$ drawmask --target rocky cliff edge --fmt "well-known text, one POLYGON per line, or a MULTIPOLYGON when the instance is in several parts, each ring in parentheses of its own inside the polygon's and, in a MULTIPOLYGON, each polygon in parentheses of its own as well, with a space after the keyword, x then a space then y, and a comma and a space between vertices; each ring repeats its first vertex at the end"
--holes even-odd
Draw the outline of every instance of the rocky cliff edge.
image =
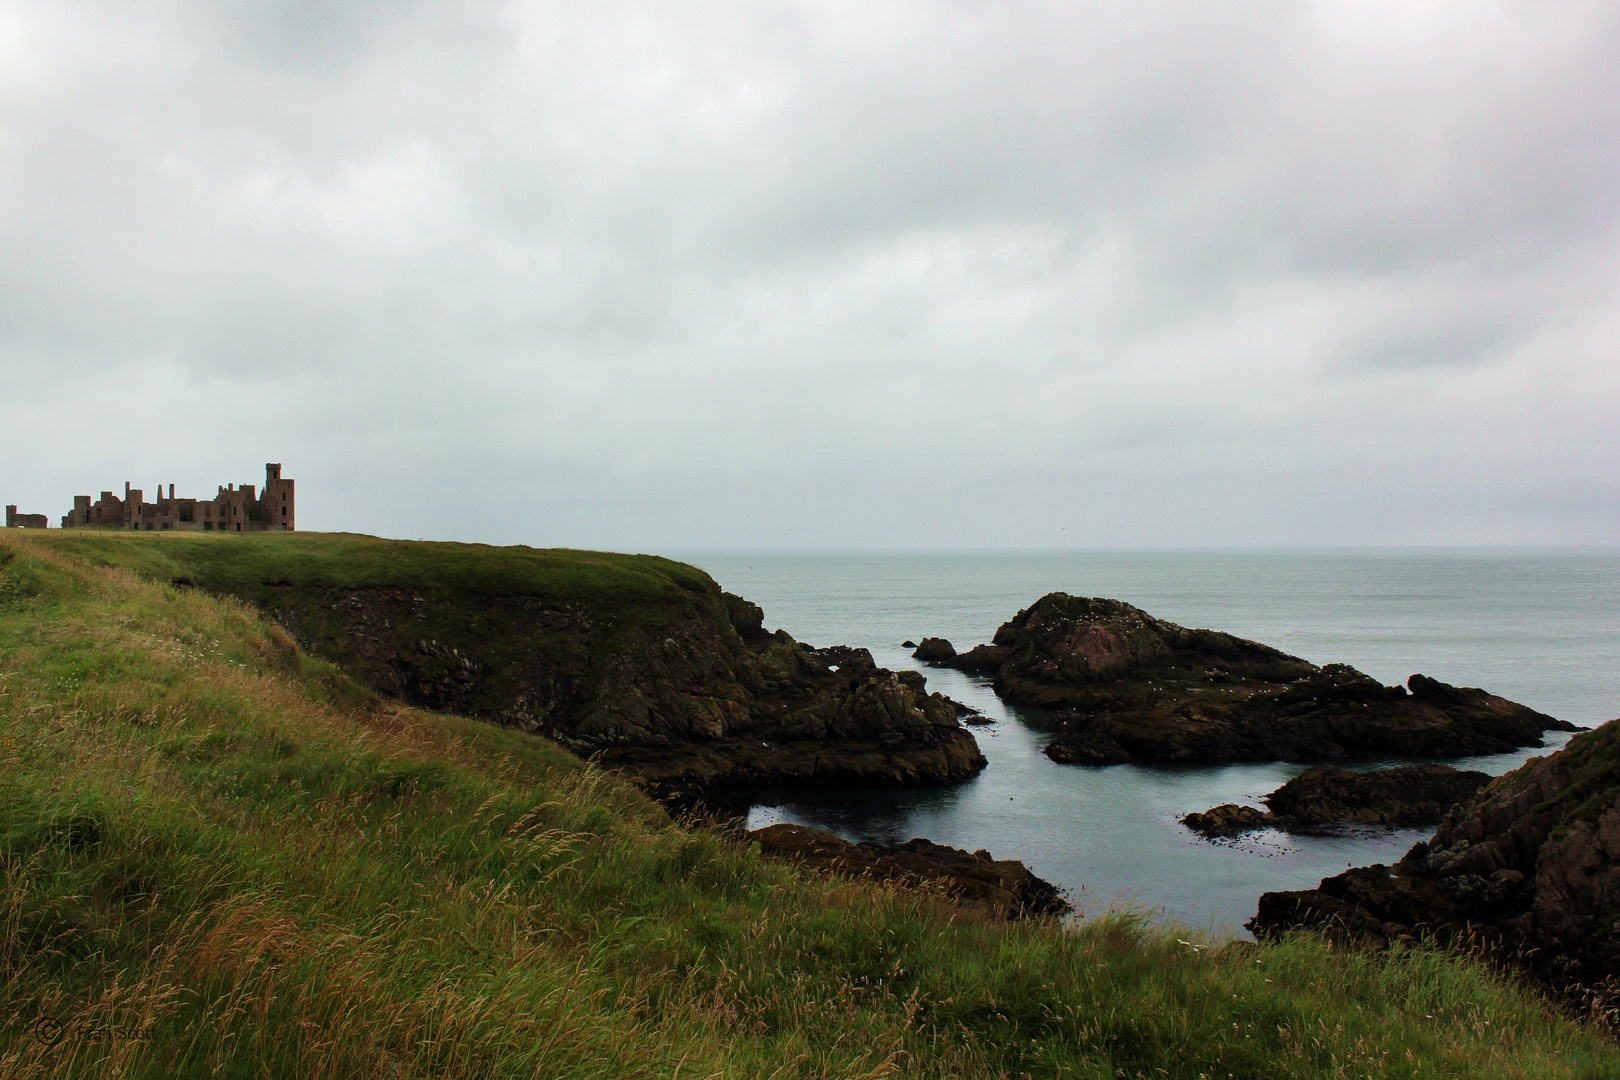
POLYGON ((658 795, 743 783, 900 785, 964 781, 986 763, 951 701, 927 690, 921 674, 878 669, 866 649, 810 647, 781 631, 767 632, 760 607, 723 591, 695 567, 655 557, 298 534, 251 546, 166 544, 178 583, 236 596, 260 607, 313 653, 333 661, 381 693, 424 708, 470 715, 538 734, 641 779, 658 795))

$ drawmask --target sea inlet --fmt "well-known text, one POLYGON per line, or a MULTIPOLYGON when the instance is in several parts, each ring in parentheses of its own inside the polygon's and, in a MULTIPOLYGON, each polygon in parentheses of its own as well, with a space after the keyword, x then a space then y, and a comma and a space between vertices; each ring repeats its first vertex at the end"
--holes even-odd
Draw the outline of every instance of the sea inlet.
MULTIPOLYGON (((1306 767, 1283 763, 1174 768, 1124 765, 1096 768, 1053 764, 1040 750, 1048 736, 1041 714, 1001 704, 985 679, 918 664, 900 642, 942 635, 962 650, 989 639, 999 624, 1049 591, 1111 597, 1182 625, 1220 630, 1269 644, 1317 663, 1346 662, 1391 685, 1418 671, 1455 685, 1478 686, 1575 724, 1594 726, 1620 714, 1620 552, 1422 550, 1383 552, 1176 552, 684 553, 727 588, 763 606, 767 623, 816 646, 844 644, 868 648, 880 666, 922 670, 931 688, 980 710, 990 722, 973 729, 991 765, 970 783, 953 787, 897 790, 771 789, 746 792, 750 828, 783 820, 823 828, 850 839, 896 843, 915 836, 1025 862, 1035 873, 1068 889, 1084 917, 1112 908, 1133 908, 1217 933, 1240 931, 1263 891, 1305 888, 1352 865, 1394 861, 1432 830, 1363 829, 1329 837, 1299 837, 1268 831, 1221 843, 1200 839, 1178 823, 1181 815, 1227 802, 1253 804, 1306 767)), ((1497 775, 1561 745, 1570 736, 1552 731, 1545 746, 1505 755, 1441 760, 1497 775)), ((1354 762, 1356 769, 1406 763, 1389 759, 1354 762)))

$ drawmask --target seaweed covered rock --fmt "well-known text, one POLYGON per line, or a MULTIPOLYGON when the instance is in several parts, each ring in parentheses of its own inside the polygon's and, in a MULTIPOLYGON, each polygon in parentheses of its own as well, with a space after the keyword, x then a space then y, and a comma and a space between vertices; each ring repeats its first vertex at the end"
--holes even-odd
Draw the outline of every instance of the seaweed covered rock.
POLYGON ((994 668, 995 691, 1008 702, 1057 710, 1058 735, 1045 749, 1053 761, 1099 765, 1129 762, 1198 763, 1216 761, 1324 761, 1368 755, 1437 756, 1496 753, 1539 743, 1546 730, 1578 730, 1571 725, 1478 689, 1455 687, 1415 674, 1406 688, 1386 686, 1345 664, 1316 665, 1270 647, 1217 631, 1189 629, 1155 618, 1124 602, 1052 593, 999 628, 992 643, 1002 657, 994 668))
POLYGON ((995 860, 986 852, 971 853, 919 838, 894 846, 871 843, 851 843, 823 830, 783 823, 756 830, 746 835, 760 844, 763 853, 823 871, 882 881, 935 884, 958 901, 1007 919, 1067 913, 1071 908, 1056 886, 1034 875, 1018 860, 995 860))
POLYGON ((1416 827, 1438 824, 1453 805, 1472 795, 1491 780, 1486 773, 1425 764, 1359 772, 1326 765, 1312 767, 1263 798, 1270 811, 1230 803, 1182 818, 1182 824, 1209 837, 1228 837, 1260 829, 1275 828, 1294 833, 1321 834, 1346 825, 1376 825, 1396 827, 1416 827))
POLYGON ((1339 937, 1382 943, 1409 935, 1484 942, 1558 987, 1590 986, 1620 974, 1620 724, 1619 720, 1571 739, 1564 749, 1504 775, 1452 809, 1431 840, 1417 845, 1395 866, 1373 865, 1324 879, 1316 889, 1264 894, 1249 928, 1264 936, 1299 927, 1314 927, 1339 937))
POLYGON ((956 651, 952 645, 947 639, 936 637, 924 637, 920 643, 916 646, 912 656, 922 662, 940 664, 952 660, 956 655, 956 651))

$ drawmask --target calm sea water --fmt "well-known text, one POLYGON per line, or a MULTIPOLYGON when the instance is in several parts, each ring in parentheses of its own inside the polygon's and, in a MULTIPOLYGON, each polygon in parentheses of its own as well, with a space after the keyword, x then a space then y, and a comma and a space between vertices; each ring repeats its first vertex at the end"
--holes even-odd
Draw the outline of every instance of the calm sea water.
MULTIPOLYGON (((1305 888, 1348 866, 1396 859, 1426 831, 1397 831, 1314 839, 1267 832, 1236 844, 1201 841, 1178 823, 1179 816, 1226 802, 1253 804, 1304 768, 1287 764, 1165 768, 1126 766, 1095 768, 1055 765, 1040 752, 1046 736, 1029 716, 999 702, 985 680, 916 664, 900 642, 943 635, 961 650, 990 638, 997 626, 1050 590, 1122 599, 1171 622, 1232 632, 1317 662, 1347 662, 1391 685, 1418 671, 1453 684, 1479 686, 1576 724, 1595 726, 1620 714, 1620 553, 1439 553, 1372 554, 1275 553, 689 554, 685 557, 766 610, 766 625, 818 646, 844 644, 869 648, 880 666, 924 670, 931 688, 978 708, 997 722, 974 730, 990 765, 976 780, 952 788, 843 791, 775 789, 757 794, 750 827, 784 820, 828 829, 848 838, 898 842, 915 836, 1025 862, 1035 873, 1069 888, 1085 912, 1129 905, 1212 932, 1238 931, 1266 890, 1305 888)), ((1500 774, 1568 739, 1550 732, 1546 748, 1448 762, 1500 774)))

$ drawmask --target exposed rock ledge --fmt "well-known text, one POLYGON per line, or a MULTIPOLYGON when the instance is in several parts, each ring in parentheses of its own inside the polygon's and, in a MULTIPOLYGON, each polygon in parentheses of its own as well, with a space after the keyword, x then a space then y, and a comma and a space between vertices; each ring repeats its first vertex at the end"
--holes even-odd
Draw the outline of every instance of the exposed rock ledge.
POLYGON ((1096 765, 1130 762, 1201 763, 1229 761, 1328 761, 1358 756, 1447 756, 1497 753, 1540 743, 1543 731, 1580 729, 1479 689, 1456 687, 1416 674, 1406 688, 1385 686, 1346 664, 1319 666, 1265 645, 1220 632, 1180 627, 1119 601, 1051 593, 998 629, 992 643, 939 662, 968 670, 994 673, 994 689, 1008 703, 1054 709, 1059 733, 1045 749, 1055 762, 1096 765))
POLYGON ((1378 825, 1396 827, 1418 827, 1438 824, 1453 805, 1472 795, 1491 780, 1487 774, 1439 765, 1416 765, 1361 772, 1325 765, 1312 767, 1263 798, 1269 811, 1231 803, 1183 817, 1182 823, 1208 837, 1229 837, 1270 827, 1297 834, 1323 834, 1345 825, 1378 825))
POLYGON ((1315 890, 1263 894, 1250 928, 1263 937, 1297 927, 1318 927, 1333 936, 1383 944, 1392 939, 1432 936, 1442 940, 1482 941, 1558 987, 1591 986, 1620 975, 1620 720, 1573 738, 1560 752, 1536 759, 1501 777, 1450 812, 1431 840, 1416 845, 1396 866, 1372 865, 1324 879, 1315 890))
POLYGON ((763 853, 828 872, 883 881, 934 884, 960 902, 989 912, 997 918, 1013 919, 1036 915, 1060 915, 1073 909, 1057 887, 1031 873, 1019 860, 995 860, 986 852, 971 853, 918 838, 896 846, 849 842, 825 831, 784 823, 749 832, 746 836, 760 843, 763 853))

